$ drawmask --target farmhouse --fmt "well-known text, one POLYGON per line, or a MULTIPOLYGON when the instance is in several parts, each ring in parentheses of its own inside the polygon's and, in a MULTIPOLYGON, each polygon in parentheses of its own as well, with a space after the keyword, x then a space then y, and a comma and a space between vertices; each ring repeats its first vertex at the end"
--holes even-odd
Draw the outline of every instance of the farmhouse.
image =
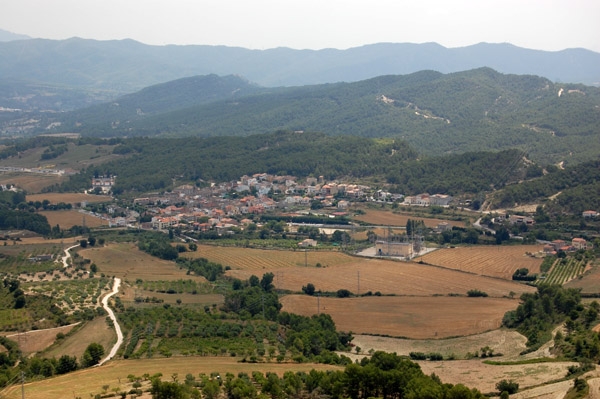
POLYGON ((297 244, 299 245, 298 246, 306 248, 309 247, 316 247, 317 245, 317 241, 313 239, 306 239, 297 244))
POLYGON ((50 261, 53 259, 53 255, 45 254, 41 255, 39 255, 31 257, 28 260, 32 262, 39 262, 50 261))
POLYGON ((584 250, 588 249, 588 244, 586 240, 582 238, 573 238, 572 241, 572 247, 576 249, 577 250, 583 249, 584 250))
POLYGON ((412 243, 408 242, 394 242, 388 241, 380 240, 375 242, 376 256, 387 256, 398 257, 411 258, 414 252, 412 243))
POLYGON ((590 210, 586 210, 588 211, 583 211, 582 216, 585 218, 595 218, 599 216, 599 213, 596 211, 590 210))

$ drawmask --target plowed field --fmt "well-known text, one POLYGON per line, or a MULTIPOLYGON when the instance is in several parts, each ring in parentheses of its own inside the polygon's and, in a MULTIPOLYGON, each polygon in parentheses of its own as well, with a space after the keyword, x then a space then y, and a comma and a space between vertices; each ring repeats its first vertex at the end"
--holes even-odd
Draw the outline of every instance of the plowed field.
POLYGON ((430 264, 467 272, 506 279, 510 279, 515 270, 522 268, 527 268, 530 273, 539 273, 542 258, 536 258, 526 255, 526 253, 535 253, 541 250, 543 246, 535 245, 520 245, 516 246, 479 246, 467 247, 445 248, 434 251, 418 258, 424 262, 430 264))

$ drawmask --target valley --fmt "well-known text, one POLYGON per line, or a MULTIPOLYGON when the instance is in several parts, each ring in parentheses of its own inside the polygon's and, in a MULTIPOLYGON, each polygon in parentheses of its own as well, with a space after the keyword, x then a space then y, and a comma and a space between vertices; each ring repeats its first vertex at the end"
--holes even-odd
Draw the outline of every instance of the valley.
MULTIPOLYGON (((174 398, 236 398, 483 397, 572 398, 571 388, 594 390, 599 384, 600 338, 599 271, 600 237, 599 154, 600 92, 597 87, 555 82, 539 76, 502 73, 487 67, 456 71, 416 71, 403 75, 381 75, 301 86, 261 87, 238 75, 191 75, 191 69, 175 71, 168 62, 161 82, 114 67, 108 87, 100 80, 71 82, 72 91, 55 89, 56 103, 47 102, 39 85, 14 80, 0 88, 0 119, 0 398, 17 398, 24 392, 27 398, 160 398, 159 392, 171 390, 174 398), (18 107, 16 92, 30 93, 30 101, 18 107)), ((270 74, 262 75, 250 51, 245 65, 266 83, 270 74)), ((66 43, 74 53, 84 39, 73 39, 66 43)), ((112 43, 116 47, 145 48, 139 43, 112 43)), ((292 82, 291 70, 281 71, 280 81, 292 82)), ((149 60, 163 57, 158 48, 149 60)), ((0 54, 11 50, 0 42, 0 54)))

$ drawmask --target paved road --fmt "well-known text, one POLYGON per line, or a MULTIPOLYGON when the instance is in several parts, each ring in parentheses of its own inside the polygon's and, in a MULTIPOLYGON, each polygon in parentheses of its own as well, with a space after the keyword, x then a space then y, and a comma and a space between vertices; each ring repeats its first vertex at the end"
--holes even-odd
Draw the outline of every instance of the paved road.
POLYGON ((117 335, 117 341, 106 358, 105 358, 97 365, 99 366, 103 364, 107 361, 111 359, 115 356, 117 351, 123 342, 123 335, 120 326, 114 313, 112 309, 108 306, 108 302, 109 298, 117 293, 119 289, 121 282, 120 278, 114 278, 114 283, 112 292, 106 295, 102 300, 102 304, 104 308, 107 312, 114 325, 117 335))

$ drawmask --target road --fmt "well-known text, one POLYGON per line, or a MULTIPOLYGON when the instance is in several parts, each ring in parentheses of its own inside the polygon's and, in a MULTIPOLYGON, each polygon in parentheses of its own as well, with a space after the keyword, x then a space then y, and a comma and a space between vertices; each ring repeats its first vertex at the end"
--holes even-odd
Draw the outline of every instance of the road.
POLYGON ((114 278, 114 283, 112 292, 108 294, 102 299, 102 303, 103 307, 107 312, 114 325, 117 335, 117 341, 107 356, 103 360, 99 362, 98 366, 100 366, 106 362, 114 357, 117 351, 123 342, 123 336, 122 331, 115 315, 112 309, 108 305, 108 301, 110 297, 118 293, 121 282, 120 278, 114 278))
POLYGON ((68 261, 69 258, 71 258, 70 250, 80 245, 78 244, 76 244, 64 250, 65 256, 62 257, 62 259, 63 267, 66 268, 69 266, 68 261))

